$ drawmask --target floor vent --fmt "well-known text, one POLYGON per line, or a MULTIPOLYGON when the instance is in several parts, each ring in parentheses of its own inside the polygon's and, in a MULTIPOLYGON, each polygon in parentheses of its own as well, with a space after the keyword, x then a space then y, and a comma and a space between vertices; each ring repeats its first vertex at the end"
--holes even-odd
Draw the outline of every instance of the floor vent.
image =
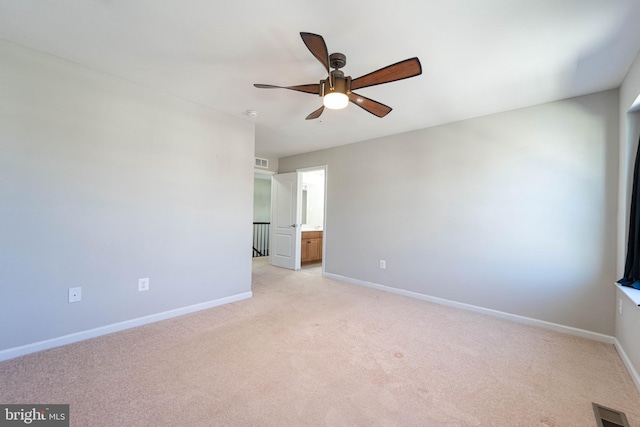
POLYGON ((622 412, 596 404, 597 403, 592 403, 594 412, 596 419, 598 427, 630 427, 627 419, 625 414, 622 412))

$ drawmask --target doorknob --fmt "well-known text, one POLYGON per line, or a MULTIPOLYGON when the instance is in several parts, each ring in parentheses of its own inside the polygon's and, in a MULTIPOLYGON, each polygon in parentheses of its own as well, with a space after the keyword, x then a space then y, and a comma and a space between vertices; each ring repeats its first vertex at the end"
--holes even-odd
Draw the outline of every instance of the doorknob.
POLYGON ((296 224, 292 224, 293 225, 289 225, 291 226, 289 227, 296 228, 297 225, 296 224))

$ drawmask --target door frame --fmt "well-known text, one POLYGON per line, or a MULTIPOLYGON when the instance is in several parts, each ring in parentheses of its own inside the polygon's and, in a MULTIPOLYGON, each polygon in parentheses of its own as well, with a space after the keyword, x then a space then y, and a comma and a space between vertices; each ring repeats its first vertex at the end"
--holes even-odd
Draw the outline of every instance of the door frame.
MULTIPOLYGON (((328 165, 318 165, 320 166, 315 166, 296 169, 296 172, 300 173, 317 171, 321 170, 324 171, 324 192, 323 215, 323 228, 322 251, 322 275, 325 275, 326 244, 327 234, 326 226, 327 222, 327 210, 328 178, 328 165)), ((299 209, 302 210, 301 204, 299 204, 299 209)), ((302 250, 299 246, 298 251, 302 250)))

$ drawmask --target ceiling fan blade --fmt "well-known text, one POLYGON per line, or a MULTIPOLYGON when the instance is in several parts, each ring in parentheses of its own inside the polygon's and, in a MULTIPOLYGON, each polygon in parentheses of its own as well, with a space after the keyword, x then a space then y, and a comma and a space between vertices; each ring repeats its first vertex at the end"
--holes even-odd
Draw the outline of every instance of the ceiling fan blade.
POLYGON ((285 89, 297 91, 307 93, 319 95, 320 93, 320 84, 308 84, 304 85, 290 86, 286 87, 273 85, 263 84, 254 84, 254 87, 258 88, 273 89, 277 88, 281 89, 285 89))
POLYGON ((313 33, 301 32, 300 34, 305 44, 310 51, 321 63, 324 67, 328 74, 330 74, 329 67, 329 56, 327 47, 325 42, 322 36, 313 33))
POLYGON ((351 81, 351 89, 356 90, 362 88, 395 81, 412 77, 422 74, 421 64, 418 58, 414 57, 385 67, 351 81))
POLYGON ((348 94, 348 96, 350 101, 367 111, 376 116, 381 118, 387 115, 393 109, 390 107, 385 105, 371 99, 365 97, 352 92, 348 94))
POLYGON ((324 105, 323 104, 320 108, 309 114, 306 118, 306 120, 310 120, 318 118, 322 114, 324 109, 324 105))

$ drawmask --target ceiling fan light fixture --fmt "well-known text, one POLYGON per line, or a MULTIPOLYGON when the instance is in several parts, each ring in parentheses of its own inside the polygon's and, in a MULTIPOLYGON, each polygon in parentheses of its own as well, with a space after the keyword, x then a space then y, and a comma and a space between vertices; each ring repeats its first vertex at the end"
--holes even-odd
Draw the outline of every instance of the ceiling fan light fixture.
POLYGON ((385 117, 393 108, 353 92, 355 90, 414 77, 422 73, 421 63, 417 57, 407 59, 369 73, 352 80, 351 76, 345 76, 341 68, 346 65, 346 55, 337 52, 329 55, 326 44, 322 36, 313 33, 301 32, 300 35, 304 43, 311 53, 323 66, 329 76, 315 84, 307 84, 292 86, 279 86, 267 84, 253 84, 257 88, 268 89, 279 88, 317 95, 323 98, 323 105, 308 115, 305 119, 310 120, 319 118, 325 108, 332 109, 344 109, 351 101, 368 112, 380 118, 385 117))
POLYGON ((333 109, 342 109, 348 106, 349 100, 348 96, 346 94, 339 92, 331 92, 323 96, 323 104, 326 108, 333 109))

